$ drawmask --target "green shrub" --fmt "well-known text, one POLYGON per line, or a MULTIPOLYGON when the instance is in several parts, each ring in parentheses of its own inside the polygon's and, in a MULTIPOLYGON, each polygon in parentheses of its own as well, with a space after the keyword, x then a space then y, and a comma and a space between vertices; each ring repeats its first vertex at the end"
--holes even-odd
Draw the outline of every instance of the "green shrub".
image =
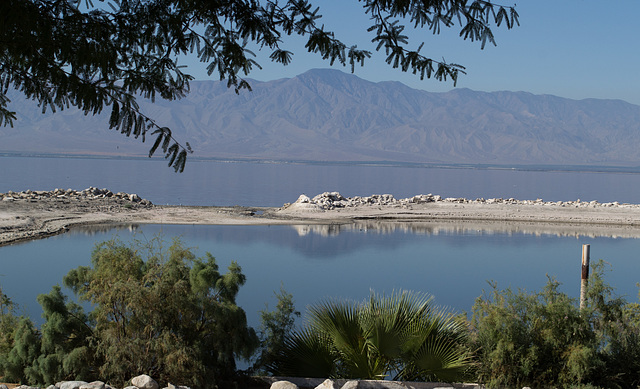
POLYGON ((207 253, 204 258, 198 258, 177 239, 167 249, 157 237, 147 244, 135 243, 131 247, 114 240, 97 245, 92 255, 92 266, 71 270, 63 282, 76 293, 79 299, 92 303, 93 311, 87 316, 76 303, 68 302, 57 285, 49 295, 39 295, 38 300, 43 308, 45 321, 39 332, 27 318, 20 321, 15 330, 11 349, 0 357, 0 374, 12 380, 30 384, 51 384, 57 381, 82 379, 88 381, 99 379, 121 387, 132 377, 145 373, 164 383, 173 382, 194 387, 213 387, 236 378, 235 357, 249 358, 259 342, 254 331, 247 326, 245 312, 234 303, 239 288, 246 281, 240 267, 233 261, 225 275, 220 273, 214 257, 207 253))
POLYGON ((295 319, 301 315, 295 308, 293 296, 285 291, 281 285, 280 293, 276 293, 277 303, 274 311, 269 312, 266 309, 260 312, 261 327, 260 328, 260 349, 252 369, 259 374, 266 374, 268 366, 272 365, 277 357, 285 347, 285 340, 293 332, 295 324, 295 319))
POLYGON ((17 307, 10 297, 3 293, 2 287, 0 285, 0 357, 9 352, 13 344, 13 335, 18 323, 18 318, 16 314, 17 307))
POLYGON ((628 304, 625 300, 615 296, 611 287, 603 281, 604 262, 600 261, 593 266, 593 273, 589 281, 587 306, 581 311, 578 306, 577 301, 558 291, 559 283, 551 278, 541 292, 530 293, 520 290, 516 293, 510 289, 500 290, 493 283, 491 292, 476 299, 473 309, 471 345, 476 351, 478 381, 490 387, 567 387, 595 385, 601 387, 638 387, 640 375, 640 336, 637 304, 628 304))

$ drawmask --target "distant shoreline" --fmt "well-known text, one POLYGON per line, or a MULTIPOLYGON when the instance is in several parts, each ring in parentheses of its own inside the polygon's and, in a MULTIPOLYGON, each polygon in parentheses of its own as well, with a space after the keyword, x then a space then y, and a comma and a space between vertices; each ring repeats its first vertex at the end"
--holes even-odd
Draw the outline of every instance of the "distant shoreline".
MULTIPOLYGON (((640 174, 640 166, 604 165, 554 165, 532 164, 489 164, 414 162, 390 161, 339 161, 270 159, 201 157, 190 156, 188 161, 196 162, 241 163, 270 164, 294 164, 332 166, 365 166, 419 168, 432 169, 465 169, 498 170, 530 171, 537 172, 572 172, 595 173, 640 174)), ((0 157, 35 158, 105 159, 126 160, 146 160, 150 159, 147 154, 126 155, 104 154, 68 154, 25 152, 0 152, 0 157)), ((152 160, 164 161, 163 156, 153 156, 152 160)))
POLYGON ((611 203, 602 204, 595 202, 552 202, 493 199, 486 200, 444 199, 431 195, 424 195, 398 200, 388 195, 342 199, 335 192, 319 195, 312 199, 302 195, 294 204, 286 204, 282 207, 232 207, 152 205, 149 201, 124 193, 98 194, 101 190, 46 192, 32 191, 0 194, 0 246, 56 235, 75 227, 99 225, 147 224, 236 225, 307 225, 321 234, 326 225, 348 229, 391 231, 401 229, 432 233, 436 231, 486 231, 490 233, 523 233, 577 236, 602 236, 640 238, 640 205, 611 203))

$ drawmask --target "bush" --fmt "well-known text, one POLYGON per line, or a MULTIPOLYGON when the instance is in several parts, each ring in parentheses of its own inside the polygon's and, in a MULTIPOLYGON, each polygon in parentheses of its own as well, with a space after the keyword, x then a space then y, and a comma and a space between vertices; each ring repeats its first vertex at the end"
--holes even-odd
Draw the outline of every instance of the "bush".
POLYGON ((281 285, 280 292, 275 294, 277 301, 275 310, 270 312, 265 309, 260 312, 261 327, 260 328, 260 349, 252 369, 259 374, 263 374, 267 373, 267 367, 273 364, 278 355, 282 352, 285 346, 285 340, 293 332, 295 324, 295 319, 301 315, 295 308, 293 296, 285 291, 281 285))
POLYGON ((87 316, 77 304, 67 302, 57 286, 47 295, 40 295, 37 300, 43 306, 45 321, 39 332, 28 319, 23 319, 16 328, 12 348, 0 361, 6 361, 1 366, 0 376, 32 384, 53 383, 57 381, 81 379, 88 381, 100 379, 121 387, 132 377, 141 374, 149 374, 161 382, 172 382, 195 387, 213 387, 236 377, 235 357, 249 358, 259 343, 255 332, 247 326, 245 312, 234 303, 239 287, 246 281, 240 267, 233 261, 226 274, 220 274, 214 257, 207 253, 204 258, 198 258, 177 239, 166 249, 161 239, 155 238, 149 244, 135 243, 130 247, 114 240, 98 244, 92 255, 92 266, 70 270, 63 282, 76 293, 79 299, 92 303, 93 311, 87 316))
POLYGON ((476 352, 478 381, 490 387, 572 387, 576 385, 592 385, 615 388, 637 387, 640 382, 640 342, 638 304, 630 304, 613 294, 613 289, 603 281, 604 262, 600 261, 593 266, 593 273, 589 281, 587 306, 581 311, 577 305, 577 301, 558 291, 559 283, 551 278, 542 291, 529 294, 521 290, 515 292, 510 289, 499 290, 494 283, 490 293, 477 299, 473 307, 472 332, 472 345, 476 352))
POLYGON ((15 313, 17 308, 13 301, 4 293, 0 285, 0 357, 9 352, 13 344, 13 335, 18 322, 18 318, 15 313))

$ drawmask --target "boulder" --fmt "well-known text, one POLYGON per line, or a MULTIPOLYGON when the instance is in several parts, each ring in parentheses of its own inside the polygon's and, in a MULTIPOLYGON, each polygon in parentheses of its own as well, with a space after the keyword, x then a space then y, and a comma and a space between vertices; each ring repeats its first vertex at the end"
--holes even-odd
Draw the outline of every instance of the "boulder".
POLYGON ((302 194, 295 203, 289 205, 285 208, 289 211, 303 211, 318 212, 322 212, 323 210, 321 206, 317 204, 312 203, 310 198, 306 195, 302 194))
POLYGON ((79 389, 105 389, 105 383, 101 381, 93 381, 93 382, 86 384, 81 385, 79 389))
POLYGON ((291 382, 287 381, 277 381, 273 383, 272 383, 270 387, 270 389, 299 389, 297 385, 291 382))
POLYGON ((311 199, 307 196, 305 194, 301 194, 297 200, 296 199, 296 203, 310 203, 311 201, 311 199))
POLYGON ((340 388, 342 389, 406 389, 406 386, 396 382, 391 381, 379 380, 354 380, 348 381, 340 388))
POLYGON ((316 389, 339 389, 339 387, 330 379, 326 379, 324 382, 319 385, 314 388, 316 389))
POLYGON ((63 382, 56 383, 55 386, 60 389, 80 389, 81 385, 89 384, 85 381, 61 381, 63 382))
POLYGON ((133 385, 139 389, 158 389, 158 383, 149 376, 144 374, 136 377, 132 378, 131 382, 132 384, 133 385))
POLYGON ((168 383, 167 387, 164 389, 190 389, 190 387, 186 386, 177 385, 179 386, 177 386, 170 383, 168 383))

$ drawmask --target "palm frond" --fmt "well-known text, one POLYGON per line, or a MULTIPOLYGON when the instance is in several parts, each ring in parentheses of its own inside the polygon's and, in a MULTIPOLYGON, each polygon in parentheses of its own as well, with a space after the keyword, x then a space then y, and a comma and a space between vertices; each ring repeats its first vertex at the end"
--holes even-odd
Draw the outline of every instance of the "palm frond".
POLYGON ((285 340, 285 344, 283 349, 266 368, 271 373, 275 375, 309 377, 333 377, 336 375, 335 356, 332 350, 330 339, 307 328, 293 334, 285 340))
POLYGON ((322 373, 327 377, 382 379, 390 374, 409 379, 435 378, 449 381, 461 377, 471 364, 468 354, 463 346, 466 329, 464 322, 446 310, 436 307, 432 304, 433 298, 429 294, 404 291, 395 291, 389 296, 372 293, 363 303, 341 300, 325 300, 309 308, 307 328, 289 339, 283 353, 283 361, 277 374, 285 374, 315 376, 322 373), (294 361, 299 358, 306 361, 294 361))

